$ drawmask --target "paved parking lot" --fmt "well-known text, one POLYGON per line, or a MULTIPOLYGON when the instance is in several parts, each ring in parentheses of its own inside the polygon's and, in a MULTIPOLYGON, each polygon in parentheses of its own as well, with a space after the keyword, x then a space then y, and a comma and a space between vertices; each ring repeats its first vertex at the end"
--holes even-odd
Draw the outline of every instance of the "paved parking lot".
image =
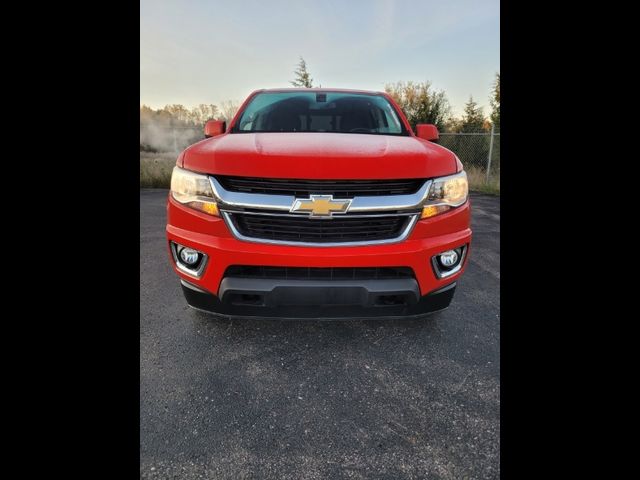
POLYGON ((421 320, 302 322, 266 320, 228 321, 188 309, 168 259, 164 233, 167 190, 140 190, 140 473, 142 478, 296 478, 415 478, 472 479, 499 478, 500 390, 500 289, 500 210, 498 197, 472 195, 473 241, 470 263, 449 309, 421 320))

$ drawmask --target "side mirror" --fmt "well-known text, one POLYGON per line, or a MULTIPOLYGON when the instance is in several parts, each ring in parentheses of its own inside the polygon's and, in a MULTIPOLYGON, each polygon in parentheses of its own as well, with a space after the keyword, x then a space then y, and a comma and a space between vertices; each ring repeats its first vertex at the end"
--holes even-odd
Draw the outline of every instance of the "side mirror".
POLYGON ((218 120, 210 120, 206 122, 204 130, 205 137, 208 138, 216 136, 221 134, 225 132, 226 128, 226 122, 218 120))
POLYGON ((436 126, 432 124, 416 124, 416 135, 420 138, 430 141, 439 140, 439 134, 438 130, 436 126))

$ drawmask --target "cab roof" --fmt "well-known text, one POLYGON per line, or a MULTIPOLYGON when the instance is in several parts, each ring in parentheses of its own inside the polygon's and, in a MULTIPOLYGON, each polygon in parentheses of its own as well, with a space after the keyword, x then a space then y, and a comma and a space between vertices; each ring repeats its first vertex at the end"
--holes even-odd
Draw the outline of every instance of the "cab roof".
POLYGON ((385 94, 385 92, 377 91, 356 89, 336 88, 315 87, 311 88, 297 87, 286 87, 284 88, 276 88, 260 89, 255 91, 254 93, 263 92, 322 92, 349 93, 354 93, 365 94, 378 95, 385 94))

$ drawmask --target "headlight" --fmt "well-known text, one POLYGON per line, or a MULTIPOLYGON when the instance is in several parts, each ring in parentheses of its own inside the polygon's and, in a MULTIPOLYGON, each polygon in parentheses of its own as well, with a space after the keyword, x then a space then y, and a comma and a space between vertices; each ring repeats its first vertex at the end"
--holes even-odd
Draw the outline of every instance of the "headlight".
POLYGON ((219 216, 217 205, 214 199, 213 191, 208 176, 182 169, 176 166, 173 170, 171 181, 171 194, 175 200, 189 207, 211 215, 219 216))
POLYGON ((423 207, 421 218, 428 218, 444 212, 452 208, 457 207, 465 203, 468 197, 468 184, 466 172, 462 171, 460 173, 444 177, 434 179, 427 196, 427 199, 423 207))

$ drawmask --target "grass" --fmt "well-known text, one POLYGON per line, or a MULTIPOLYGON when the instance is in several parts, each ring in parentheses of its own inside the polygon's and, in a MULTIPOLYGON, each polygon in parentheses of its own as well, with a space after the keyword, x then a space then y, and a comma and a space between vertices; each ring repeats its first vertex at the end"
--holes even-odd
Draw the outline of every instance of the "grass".
POLYGON ((495 195, 500 195, 500 178, 499 174, 490 176, 489 180, 487 183, 486 171, 475 167, 471 167, 464 169, 466 170, 469 183, 469 189, 472 191, 495 195))
MULTIPOLYGON (((170 188, 171 173, 176 161, 177 155, 170 152, 150 153, 152 152, 140 152, 140 188, 170 188)), ((486 174, 484 170, 474 167, 470 167, 466 169, 468 177, 470 190, 483 193, 495 195, 500 195, 500 179, 499 175, 491 176, 487 184, 486 174)))
POLYGON ((176 154, 169 152, 152 153, 150 152, 140 152, 140 188, 169 188, 172 170, 175 165, 177 156, 176 154))

